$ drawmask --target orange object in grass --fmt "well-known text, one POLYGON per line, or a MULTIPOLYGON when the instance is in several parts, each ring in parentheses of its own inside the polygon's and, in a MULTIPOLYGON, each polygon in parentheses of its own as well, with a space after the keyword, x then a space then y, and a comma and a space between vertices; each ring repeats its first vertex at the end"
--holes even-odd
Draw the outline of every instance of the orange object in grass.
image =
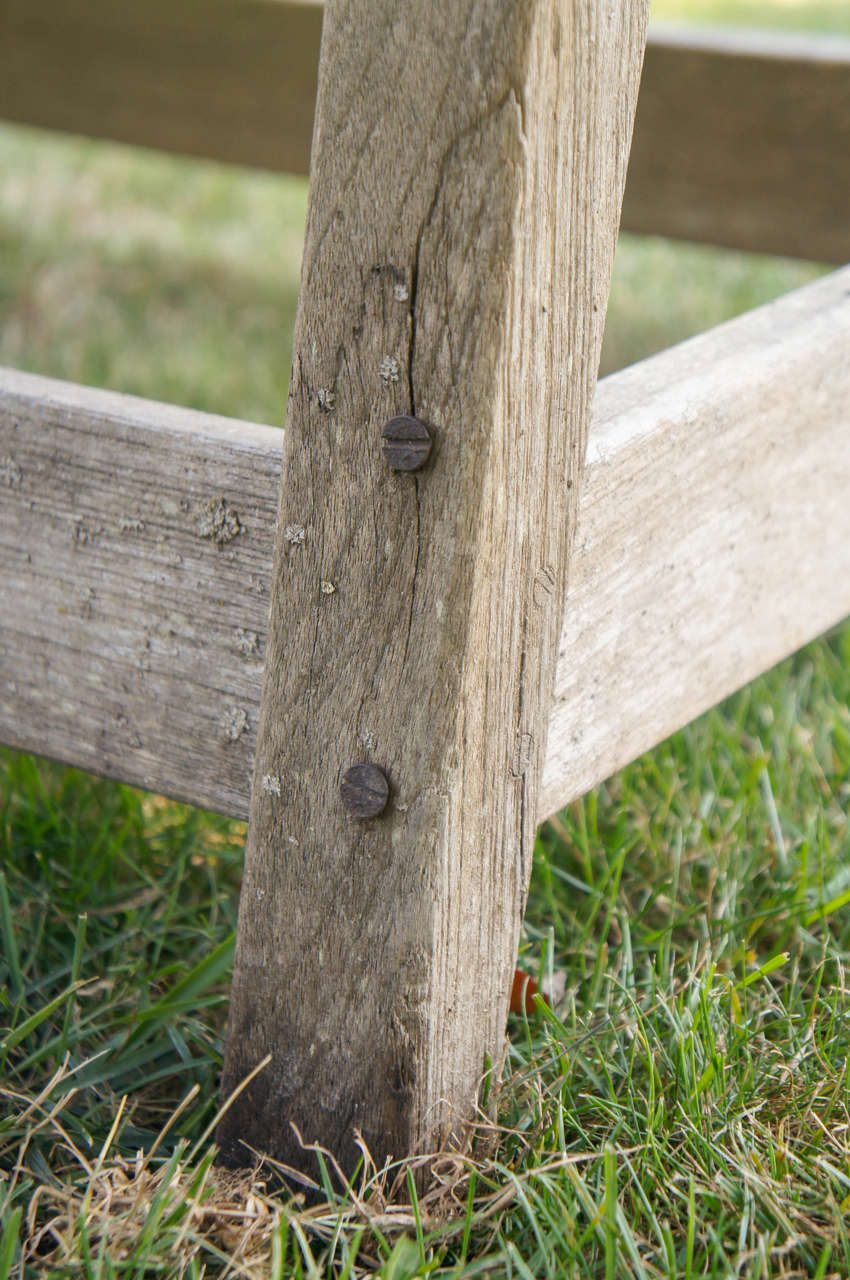
POLYGON ((532 1014, 535 1010, 534 996, 540 993, 539 984, 529 973, 517 967, 514 974, 510 1000, 510 1012, 517 1014, 532 1014))

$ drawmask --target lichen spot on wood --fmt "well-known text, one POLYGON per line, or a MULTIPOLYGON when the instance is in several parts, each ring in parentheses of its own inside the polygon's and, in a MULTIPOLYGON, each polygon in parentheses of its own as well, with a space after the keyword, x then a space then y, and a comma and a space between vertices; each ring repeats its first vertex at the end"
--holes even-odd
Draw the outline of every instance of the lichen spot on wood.
POLYGON ((197 531, 199 536, 213 540, 218 547, 223 546, 235 539, 244 530, 237 513, 221 495, 208 500, 202 507, 197 518, 197 531))
POLYGON ((331 595, 335 593, 336 589, 335 585, 331 582, 327 580, 322 580, 320 586, 321 594, 327 595, 331 595))
POLYGON ((378 371, 381 378, 385 385, 389 386, 399 382, 400 368, 399 361, 393 356, 385 355, 379 365, 378 371))
POLYGON ((254 631, 241 628, 236 628, 236 647, 245 657, 259 654, 260 650, 260 639, 258 634, 254 631))
POLYGON ((280 778, 274 775, 264 774, 261 780, 261 784, 264 792, 280 797, 281 795, 281 787, 280 778))
POLYGON ((82 588, 78 591, 79 610, 80 617, 85 620, 90 620, 93 615, 93 608, 96 597, 96 590, 92 587, 82 588))
POLYGON ((229 742, 236 742, 248 728, 248 716, 244 709, 233 705, 226 708, 221 720, 221 728, 224 739, 229 742))
POLYGON ((73 535, 74 543, 78 546, 86 546, 96 543, 103 531, 103 526, 99 524, 90 526, 82 522, 78 522, 75 526, 73 535))
POLYGON ((19 488, 21 484, 23 473, 21 468, 16 462, 13 457, 9 455, 5 455, 0 460, 0 483, 7 487, 14 489, 19 488))

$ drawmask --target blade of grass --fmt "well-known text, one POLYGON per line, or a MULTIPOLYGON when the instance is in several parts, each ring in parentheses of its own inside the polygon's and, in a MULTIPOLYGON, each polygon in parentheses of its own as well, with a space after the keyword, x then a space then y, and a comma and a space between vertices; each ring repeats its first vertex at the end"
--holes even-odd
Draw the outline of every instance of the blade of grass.
MULTIPOLYGON (((71 966, 70 982, 72 986, 79 982, 80 970, 85 943, 87 920, 87 915, 83 913, 77 917, 77 923, 75 931, 74 947, 71 966)), ((61 1034, 59 1052, 63 1058, 67 1050, 68 1035, 76 1001, 70 999, 66 1007, 61 1034)))
POLYGON ((0 869, 0 934, 3 944, 3 951, 9 971, 11 993, 15 1001, 20 1000, 24 987, 24 982, 15 932, 12 921, 12 914, 5 874, 0 869))
POLYGON ((19 1207, 11 1211, 6 1218, 0 1238, 0 1280, 10 1280, 12 1268, 19 1245, 19 1229, 23 1210, 19 1207))
POLYGON ((80 980, 66 988, 63 992, 27 1018, 21 1024, 9 1031, 0 1044, 0 1071, 4 1068, 9 1053, 56 1012, 83 984, 80 980))

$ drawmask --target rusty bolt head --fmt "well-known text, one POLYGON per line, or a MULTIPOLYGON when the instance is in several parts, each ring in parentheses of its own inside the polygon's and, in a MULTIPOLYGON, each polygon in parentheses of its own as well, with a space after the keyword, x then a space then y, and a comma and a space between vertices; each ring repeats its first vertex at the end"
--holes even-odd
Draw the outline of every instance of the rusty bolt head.
POLYGON ((383 451, 386 462, 395 471, 415 471, 425 464, 430 454, 432 443, 430 434, 426 425, 417 418, 405 414, 392 418, 382 430, 383 451))
POLYGON ((343 803, 350 814, 357 818, 371 818, 380 815, 387 805, 389 794, 389 785, 386 775, 379 766, 369 763, 358 763, 348 769, 341 780, 341 794, 343 803))

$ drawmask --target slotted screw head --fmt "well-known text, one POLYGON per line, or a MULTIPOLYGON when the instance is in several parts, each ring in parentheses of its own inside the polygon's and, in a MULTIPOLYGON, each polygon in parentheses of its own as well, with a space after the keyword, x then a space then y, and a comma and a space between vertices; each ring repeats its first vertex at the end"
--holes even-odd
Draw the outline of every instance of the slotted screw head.
POLYGON ((350 814, 357 818, 371 818, 380 815, 387 805, 389 794, 389 785, 386 775, 379 766, 369 763, 358 763, 349 768, 343 776, 341 782, 341 794, 343 803, 350 814))
POLYGON ((401 415, 393 418, 387 422, 382 431, 383 451, 386 462, 393 470, 404 471, 413 471, 419 469, 428 459, 432 444, 430 433, 426 425, 417 418, 407 415, 401 415))

